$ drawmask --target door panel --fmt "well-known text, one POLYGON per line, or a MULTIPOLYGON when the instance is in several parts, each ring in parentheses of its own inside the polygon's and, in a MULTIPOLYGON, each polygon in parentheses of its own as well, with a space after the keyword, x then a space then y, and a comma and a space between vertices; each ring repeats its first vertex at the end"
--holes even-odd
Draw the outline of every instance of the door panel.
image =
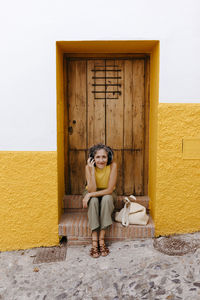
POLYGON ((107 92, 106 99, 106 144, 112 146, 112 148, 120 150, 123 149, 123 91, 123 61, 114 60, 110 60, 106 62, 106 78, 107 76, 106 83, 107 92))
POLYGON ((118 167, 118 177, 117 190, 118 194, 123 194, 123 108, 124 102, 123 95, 124 97, 123 88, 123 76, 124 60, 110 60, 106 62, 106 92, 107 90, 106 99, 106 144, 110 146, 114 149, 114 157, 118 167))
POLYGON ((117 164, 117 171, 118 169, 117 178, 117 185, 116 190, 117 188, 117 192, 119 195, 123 195, 124 191, 124 174, 123 159, 124 161, 123 156, 123 150, 114 150, 114 160, 117 164))
POLYGON ((70 149, 86 149, 86 134, 87 136, 86 127, 86 61, 75 61, 69 63, 68 73, 69 83, 68 95, 69 103, 68 101, 69 113, 69 139, 70 149))
POLYGON ((105 144, 105 90, 104 86, 105 82, 105 78, 103 78, 105 75, 103 70, 105 69, 105 60, 87 60, 87 70, 88 82, 87 87, 88 91, 87 95, 88 109, 88 143, 87 147, 90 148, 93 144, 101 143, 105 144))
POLYGON ((144 165, 143 167, 144 143, 144 60, 134 60, 133 63, 133 140, 134 158, 133 156, 134 164, 134 185, 133 189, 136 195, 141 195, 143 192, 143 171, 144 165))
POLYGON ((76 151, 74 150, 70 150, 69 153, 69 165, 70 175, 69 173, 70 181, 70 188, 69 193, 72 194, 80 194, 83 192, 85 185, 85 160, 86 162, 85 151, 83 150, 76 151))
POLYGON ((72 61, 68 63, 68 121, 68 139, 69 147, 68 151, 69 159, 68 176, 69 182, 67 186, 67 193, 76 194, 80 194, 84 188, 85 180, 84 169, 85 171, 85 150, 87 146, 86 139, 87 134, 86 127, 86 66, 86 61, 72 61))
POLYGON ((125 61, 124 62, 124 79, 125 83, 124 88, 124 148, 127 149, 132 149, 133 147, 133 79, 132 60, 127 60, 125 61))
POLYGON ((114 158, 118 165, 118 175, 117 190, 118 194, 128 194, 143 195, 147 191, 148 177, 148 162, 147 158, 148 136, 148 115, 149 111, 148 100, 148 90, 145 84, 145 70, 148 70, 145 59, 85 59, 71 60, 67 61, 67 74, 68 82, 67 89, 68 125, 68 140, 65 145, 68 145, 68 157, 69 165, 66 169, 66 193, 77 194, 82 193, 85 183, 85 165, 87 158, 88 149, 93 145, 101 142, 108 145, 114 149, 114 158))

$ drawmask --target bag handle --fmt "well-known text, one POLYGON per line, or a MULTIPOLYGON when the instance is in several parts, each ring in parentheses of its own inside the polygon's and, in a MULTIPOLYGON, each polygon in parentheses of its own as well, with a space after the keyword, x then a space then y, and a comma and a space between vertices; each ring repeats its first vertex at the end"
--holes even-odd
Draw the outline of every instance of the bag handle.
POLYGON ((130 195, 128 199, 128 197, 125 197, 124 200, 125 203, 122 216, 122 225, 126 227, 130 226, 129 225, 129 221, 130 207, 131 202, 129 198, 131 198, 132 200, 136 200, 136 197, 132 195, 130 195))
POLYGON ((122 216, 122 225, 126 227, 130 226, 129 225, 129 221, 130 205, 130 201, 128 198, 125 200, 129 200, 125 203, 122 216))

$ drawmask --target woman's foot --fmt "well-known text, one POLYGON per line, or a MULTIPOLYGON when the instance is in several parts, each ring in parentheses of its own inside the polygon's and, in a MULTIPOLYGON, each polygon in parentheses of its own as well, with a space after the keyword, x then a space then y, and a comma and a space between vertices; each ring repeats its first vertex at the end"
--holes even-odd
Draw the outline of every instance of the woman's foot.
POLYGON ((98 240, 92 240, 92 248, 90 250, 90 256, 92 256, 94 258, 98 258, 100 255, 98 244, 98 240))
POLYGON ((109 250, 105 243, 104 239, 100 239, 99 241, 99 245, 100 253, 102 256, 107 256, 109 254, 109 250))

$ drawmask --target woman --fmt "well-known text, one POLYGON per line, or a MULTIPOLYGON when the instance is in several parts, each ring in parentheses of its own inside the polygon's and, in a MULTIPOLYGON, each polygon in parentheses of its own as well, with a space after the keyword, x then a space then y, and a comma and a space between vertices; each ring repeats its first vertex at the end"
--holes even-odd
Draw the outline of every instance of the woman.
POLYGON ((90 253, 91 256, 95 258, 99 257, 100 255, 105 256, 109 254, 109 250, 106 246, 104 240, 105 232, 108 227, 112 224, 112 218, 111 216, 114 209, 114 202, 116 198, 115 188, 117 179, 117 164, 113 160, 113 150, 109 147, 105 145, 101 144, 97 144, 89 149, 89 158, 85 170, 87 183, 86 190, 84 193, 83 203, 83 207, 86 208, 88 207, 88 213, 89 225, 92 231, 92 247, 90 253))

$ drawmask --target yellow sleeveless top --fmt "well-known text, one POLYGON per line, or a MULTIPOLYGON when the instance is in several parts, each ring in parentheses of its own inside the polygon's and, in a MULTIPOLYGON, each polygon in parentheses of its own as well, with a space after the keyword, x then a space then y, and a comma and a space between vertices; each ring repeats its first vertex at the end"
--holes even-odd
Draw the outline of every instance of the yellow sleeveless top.
POLYGON ((96 185, 98 189, 105 189, 109 186, 108 185, 110 174, 110 165, 106 166, 102 169, 100 169, 96 167, 95 168, 95 173, 96 185))

